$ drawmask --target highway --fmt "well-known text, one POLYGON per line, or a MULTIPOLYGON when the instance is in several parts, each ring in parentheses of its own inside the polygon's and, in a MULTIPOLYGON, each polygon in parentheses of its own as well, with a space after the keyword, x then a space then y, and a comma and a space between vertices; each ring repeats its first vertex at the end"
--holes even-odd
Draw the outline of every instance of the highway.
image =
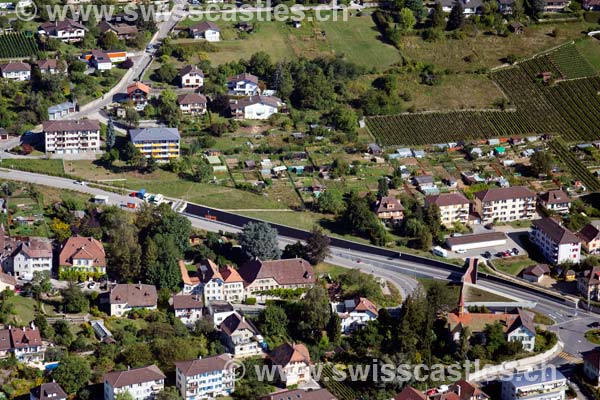
MULTIPOLYGON (((330 257, 326 260, 333 264, 360 269, 391 281, 399 287, 405 296, 417 286, 416 278, 423 277, 455 281, 460 278, 462 268, 457 267, 455 271, 437 267, 420 262, 401 259, 388 255, 396 253, 370 246, 356 244, 356 248, 364 248, 383 251, 390 254, 384 255, 338 246, 341 240, 333 238, 330 257)), ((565 352, 579 359, 582 351, 586 351, 594 347, 582 337, 591 322, 600 321, 600 316, 567 305, 559 299, 528 291, 522 288, 491 281, 480 276, 478 286, 491 289, 519 299, 538 303, 534 310, 550 316, 557 323, 549 329, 556 332, 565 345, 565 352)), ((118 205, 132 200, 141 204, 141 200, 99 189, 75 184, 71 179, 13 170, 0 169, 0 178, 77 191, 93 195, 108 195, 110 204, 118 205)), ((241 224, 233 224, 222 221, 213 221, 195 216, 189 212, 195 207, 205 208, 195 205, 189 205, 185 214, 196 228, 213 231, 239 232, 241 224)), ((287 236, 280 231, 280 246, 297 241, 294 237, 287 236)), ((168 199, 177 202, 184 202, 179 199, 168 199)), ((240 222, 246 221, 240 216, 240 222)))

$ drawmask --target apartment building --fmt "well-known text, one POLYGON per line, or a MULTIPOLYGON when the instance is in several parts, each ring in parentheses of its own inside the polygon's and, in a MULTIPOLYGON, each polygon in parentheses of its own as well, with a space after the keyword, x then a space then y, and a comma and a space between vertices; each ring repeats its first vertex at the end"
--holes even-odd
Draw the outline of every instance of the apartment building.
POLYGON ((506 222, 524 219, 533 219, 536 209, 536 194, 524 186, 516 186, 514 187, 489 189, 475 193, 474 204, 474 211, 479 214, 482 223, 490 223, 496 221, 506 222))
POLYGON ((233 364, 231 355, 227 354, 221 354, 221 355, 187 361, 176 362, 176 386, 184 400, 214 399, 215 397, 228 396, 235 391, 235 364, 233 364))
POLYGON ((75 154, 83 152, 95 152, 100 150, 100 125, 98 120, 92 120, 82 119, 84 120, 43 121, 43 129, 45 140, 45 151, 60 154, 75 154))
POLYGON ((515 374, 502 380, 502 389, 501 400, 514 400, 524 398, 528 400, 564 400, 567 387, 567 380, 563 374, 555 368, 546 368, 515 374))
POLYGON ((178 158, 180 154, 180 135, 177 128, 154 127, 152 128, 132 129, 129 133, 133 145, 147 158, 153 158, 159 162, 167 162, 173 158, 178 158))
POLYGON ((565 262, 572 262, 576 264, 580 262, 581 246, 581 239, 569 230, 561 225, 558 221, 550 217, 539 219, 532 222, 532 229, 529 234, 530 241, 536 245, 548 262, 556 265, 565 262))
POLYGON ((229 266, 218 267, 213 261, 207 259, 198 264, 198 272, 200 279, 203 294, 206 301, 224 301, 238 303, 244 301, 244 281, 238 272, 233 267, 229 266))
POLYGON ((460 193, 448 193, 439 195, 427 196, 425 199, 425 208, 434 205, 438 206, 442 223, 445 227, 450 228, 456 223, 459 223, 465 225, 469 222, 470 202, 465 196, 460 193))
POLYGON ((155 399, 156 395, 164 389, 164 380, 166 377, 160 369, 154 365, 144 367, 131 369, 123 371, 116 371, 108 373, 104 375, 104 400, 115 400, 117 396, 128 392, 134 400, 150 400, 155 399))
POLYGON ((147 309, 152 310, 157 308, 157 291, 155 285, 141 284, 119 284, 112 288, 109 295, 110 313, 111 316, 122 316, 128 312, 137 309, 147 309))

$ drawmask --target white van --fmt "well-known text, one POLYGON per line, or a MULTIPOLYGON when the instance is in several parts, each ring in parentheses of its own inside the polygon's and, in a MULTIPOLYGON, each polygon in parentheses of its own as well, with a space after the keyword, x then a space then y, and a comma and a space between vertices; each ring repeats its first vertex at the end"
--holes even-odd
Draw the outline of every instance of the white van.
POLYGON ((432 253, 435 255, 446 258, 448 257, 448 253, 446 250, 439 246, 437 246, 432 249, 432 253))

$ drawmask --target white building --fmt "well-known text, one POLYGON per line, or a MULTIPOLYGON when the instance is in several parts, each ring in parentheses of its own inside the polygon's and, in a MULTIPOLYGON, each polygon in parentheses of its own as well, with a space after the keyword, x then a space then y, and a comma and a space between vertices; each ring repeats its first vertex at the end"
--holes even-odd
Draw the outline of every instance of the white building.
POLYGON ((206 301, 218 300, 237 303, 244 301, 244 281, 236 270, 230 266, 226 266, 219 268, 212 260, 204 260, 199 264, 198 269, 204 297, 206 301))
POLYGON ((175 362, 176 370, 176 386, 183 398, 187 400, 212 399, 216 397, 228 396, 235 391, 235 364, 233 364, 231 355, 227 354, 220 355, 211 357, 179 362, 175 362))
POLYGON ((193 65, 188 65, 180 70, 179 75, 181 88, 198 88, 204 86, 204 74, 202 70, 193 65))
POLYGON ((180 135, 177 128, 157 127, 149 127, 151 128, 132 129, 128 132, 134 146, 139 149, 143 156, 147 158, 153 158, 159 162, 167 162, 173 158, 178 158, 180 154, 180 135))
POLYGON ((7 261, 6 265, 9 273, 20 279, 27 280, 31 280, 36 272, 46 272, 50 275, 52 268, 52 245, 48 240, 40 238, 30 238, 28 241, 20 243, 16 248, 7 261))
POLYGON ((309 382, 311 378, 310 369, 311 363, 309 351, 304 344, 295 344, 285 343, 274 349, 269 356, 272 365, 276 367, 279 381, 283 383, 286 387, 309 382))
POLYGON ((84 38, 87 28, 80 23, 69 19, 55 22, 47 22, 41 25, 38 31, 39 34, 45 36, 65 42, 79 42, 84 38))
POLYGON ((580 262, 581 244, 581 239, 554 219, 549 217, 533 221, 532 225, 532 229, 529 235, 531 242, 536 245, 548 262, 556 265, 565 262, 571 262, 576 264, 580 262))
POLYGON ((175 316, 188 326, 194 326, 195 323, 202 318, 204 305, 200 295, 176 295, 172 297, 175 316))
POLYGON ((260 89, 258 85, 258 77, 249 73, 243 73, 232 77, 228 78, 227 84, 228 90, 228 94, 232 95, 241 96, 255 96, 260 94, 260 89))
POLYGON ((266 96, 252 96, 241 99, 233 99, 230 103, 230 108, 232 117, 239 119, 264 120, 279 112, 280 109, 286 105, 278 98, 266 96))
POLYGON ((177 99, 177 103, 183 115, 184 114, 202 114, 206 113, 207 109, 207 98, 203 95, 195 93, 188 93, 184 94, 178 95, 177 99))
POLYGON ((84 119, 80 120, 43 121, 43 128, 45 139, 45 151, 60 154, 75 154, 83 152, 96 152, 100 150, 100 125, 98 120, 91 120, 84 119))
POLYGON ((364 326, 367 322, 378 319, 378 307, 367 298, 359 297, 360 298, 350 299, 340 303, 332 303, 332 308, 334 312, 337 312, 340 317, 341 323, 341 333, 349 333, 364 326))
POLYGON ((229 303, 225 301, 206 301, 206 310, 208 314, 212 319, 214 327, 217 328, 226 318, 235 313, 234 307, 229 303))
POLYGON ((564 214, 569 212, 571 201, 568 194, 561 190, 550 190, 550 191, 540 194, 538 198, 540 205, 549 211, 564 214))
POLYGON ((206 41, 213 42, 220 40, 220 28, 213 22, 209 21, 205 21, 198 24, 192 26, 188 28, 189 35, 194 39, 205 39, 206 41))
POLYGON ((66 102, 48 107, 48 117, 51 121, 60 119, 69 115, 76 112, 77 108, 76 103, 70 102, 66 102))
POLYGON ((164 382, 165 376, 159 368, 154 365, 144 367, 131 369, 123 371, 117 371, 108 373, 104 375, 104 400, 114 400, 120 394, 128 392, 134 400, 151 400, 155 398, 158 393, 164 389, 164 382))
POLYGON ((12 290, 14 291, 17 284, 17 282, 15 278, 11 275, 5 273, 0 271, 0 293, 4 292, 6 290, 12 290))
POLYGON ((40 362, 44 360, 45 353, 45 349, 39 329, 32 322, 29 327, 16 328, 10 326, 6 329, 0 330, 0 359, 9 357, 11 353, 18 361, 25 362, 40 362))
POLYGON ((506 245, 507 241, 507 237, 505 233, 501 232, 485 232, 487 233, 463 235, 461 236, 448 237, 446 240, 446 246, 452 251, 464 251, 483 248, 489 248, 506 245))
POLYGON ((474 202, 474 211, 478 213, 481 218, 481 222, 485 224, 496 221, 506 222, 524 219, 533 219, 536 209, 536 194, 524 186, 513 186, 515 187, 489 189, 475 193, 474 202))
POLYGON ((2 78, 11 80, 20 81, 29 81, 31 78, 31 67, 29 64, 21 62, 11 62, 9 63, 0 65, 0 70, 2 78))
POLYGON ((130 311, 137 309, 144 309, 153 310, 157 308, 157 293, 155 285, 139 284, 119 284, 112 288, 109 295, 110 311, 110 315, 120 317, 130 311))
POLYGON ((525 399, 530 400, 564 400, 567 387, 567 380, 562 373, 553 367, 535 370, 516 374, 502 379, 502 391, 501 400, 507 400, 525 399))
POLYGON ((234 312, 223 321, 219 326, 224 344, 230 353, 232 353, 236 358, 257 356, 263 353, 263 339, 258 330, 250 320, 236 312, 234 312))
POLYGON ((427 196, 425 199, 425 206, 428 207, 432 205, 438 206, 440 213, 440 218, 443 225, 449 228, 453 226, 456 222, 465 225, 469 223, 470 202, 465 196, 460 193, 448 193, 446 194, 442 194, 431 196, 427 196))

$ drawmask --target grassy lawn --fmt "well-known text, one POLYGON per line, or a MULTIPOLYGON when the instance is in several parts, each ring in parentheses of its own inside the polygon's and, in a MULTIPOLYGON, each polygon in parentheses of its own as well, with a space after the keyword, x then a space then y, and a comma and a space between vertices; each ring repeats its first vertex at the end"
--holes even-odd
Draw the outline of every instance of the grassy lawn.
POLYGON ((465 299, 466 302, 501 302, 512 301, 511 299, 498 295, 476 287, 470 286, 466 286, 465 299))
POLYGON ((550 325, 554 325, 556 322, 552 319, 546 315, 542 313, 536 311, 532 311, 534 314, 534 323, 539 324, 550 326, 550 325))
POLYGON ((499 259, 495 259, 493 262, 494 266, 500 271, 516 276, 525 268, 536 263, 532 259, 521 257, 511 257, 499 259))
POLYGON ((340 275, 346 273, 350 269, 339 266, 323 262, 314 267, 314 270, 317 275, 324 275, 329 274, 334 279, 340 275))
POLYGON ((585 334, 585 338, 592 343, 599 345, 600 345, 600 329, 594 329, 587 331, 585 334))
MULTIPOLYGON (((224 33, 222 42, 213 43, 219 50, 208 54, 210 61, 216 65, 241 59, 249 59, 251 55, 259 51, 264 51, 271 55, 274 62, 285 58, 304 57, 311 58, 328 55, 342 55, 348 60, 364 66, 378 69, 395 63, 400 60, 400 53, 392 46, 379 41, 379 34, 370 16, 351 16, 348 21, 335 21, 331 18, 327 21, 304 21, 301 28, 294 28, 284 22, 270 21, 256 22, 255 31, 243 39, 239 39, 237 33, 231 28, 235 23, 224 26, 220 24, 224 33)), ((180 26, 188 26, 191 21, 183 21, 180 26)))
POLYGON ((42 173, 55 175, 64 173, 63 162, 61 159, 7 159, 0 162, 1 167, 23 170, 25 171, 42 173))
POLYGON ((31 298, 27 297, 23 297, 18 295, 15 295, 5 300, 6 302, 14 307, 14 312, 11 322, 17 324, 22 325, 29 324, 35 317, 37 305, 35 300, 31 298))
POLYGON ((511 53, 519 57, 526 57, 558 45, 570 40, 581 37, 581 32, 593 25, 583 22, 574 22, 572 23, 552 23, 536 25, 531 25, 525 28, 525 33, 521 35, 510 35, 506 37, 487 35, 482 32, 474 34, 467 34, 463 40, 456 40, 448 38, 432 42, 427 42, 420 37, 414 36, 407 36, 404 40, 401 50, 409 59, 432 63, 442 68, 446 68, 452 71, 460 72, 475 71, 481 68, 490 68, 502 64, 501 60, 511 53), (561 31, 559 37, 554 37, 550 34, 556 27, 561 31))
POLYGON ((576 42, 576 46, 578 50, 583 56, 596 70, 596 71, 600 72, 600 40, 593 38, 585 38, 576 42))
POLYGON ((238 214, 254 218, 262 219, 271 222, 295 227, 300 229, 309 230, 315 225, 320 225, 320 221, 327 218, 325 215, 308 211, 299 212, 301 211, 240 211, 238 214))
POLYGON ((495 84, 485 75, 471 74, 458 74, 445 77, 439 85, 430 86, 421 84, 418 74, 413 74, 406 77, 402 84, 403 90, 409 92, 412 97, 412 101, 407 103, 408 107, 414 107, 416 111, 446 110, 477 109, 492 108, 495 101, 502 98, 503 94, 495 84))

